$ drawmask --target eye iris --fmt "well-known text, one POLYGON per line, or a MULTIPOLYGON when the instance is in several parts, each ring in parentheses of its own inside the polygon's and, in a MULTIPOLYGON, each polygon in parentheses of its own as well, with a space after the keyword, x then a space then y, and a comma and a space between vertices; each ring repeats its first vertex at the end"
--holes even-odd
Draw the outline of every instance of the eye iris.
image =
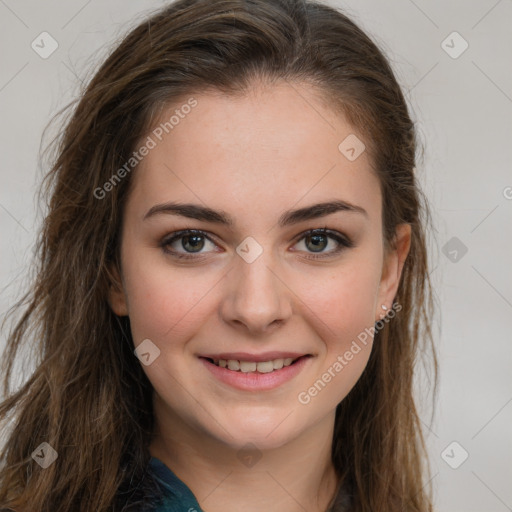
POLYGON ((192 247, 190 252, 197 252, 201 250, 204 246, 204 237, 201 235, 185 235, 182 239, 182 245, 185 250, 189 250, 190 248, 186 246, 187 242, 192 247))
POLYGON ((306 245, 308 245, 308 242, 312 242, 314 246, 313 251, 314 252, 319 252, 325 248, 327 239, 326 235, 322 234, 314 234, 312 235, 308 235, 306 238, 306 245))

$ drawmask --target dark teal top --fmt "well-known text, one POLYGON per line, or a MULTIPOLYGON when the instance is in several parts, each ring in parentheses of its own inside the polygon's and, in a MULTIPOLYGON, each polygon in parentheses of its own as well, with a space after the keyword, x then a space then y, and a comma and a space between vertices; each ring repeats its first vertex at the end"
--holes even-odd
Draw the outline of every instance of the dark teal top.
MULTIPOLYGON (((204 512, 200 507, 196 498, 186 484, 182 481, 161 461, 157 457, 151 456, 149 464, 149 470, 154 477, 161 490, 162 498, 159 502, 156 508, 152 509, 153 512, 204 512)), ((339 492, 335 501, 328 512, 344 512, 350 510, 350 499, 346 494, 339 492)))
POLYGON ((203 512, 198 503, 196 498, 186 484, 179 479, 165 464, 156 457, 152 456, 149 463, 149 468, 160 486, 163 494, 163 501, 155 508, 155 512, 203 512))

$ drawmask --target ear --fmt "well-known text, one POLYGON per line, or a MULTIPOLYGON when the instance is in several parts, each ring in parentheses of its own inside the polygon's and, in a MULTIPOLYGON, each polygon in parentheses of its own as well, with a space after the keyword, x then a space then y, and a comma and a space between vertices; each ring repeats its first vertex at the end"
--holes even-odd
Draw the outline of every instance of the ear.
POLYGON ((113 312, 119 316, 128 316, 128 306, 125 291, 124 293, 124 288, 118 267, 113 263, 109 268, 108 274, 110 282, 108 294, 108 302, 113 312))
POLYGON ((396 227, 394 243, 393 247, 389 248, 384 257, 384 261, 379 289, 376 316, 376 322, 382 318, 381 314, 386 311, 381 308, 381 304, 387 306, 388 310, 391 309, 394 298, 397 292, 403 267, 410 249, 411 239, 411 224, 401 224, 396 227))

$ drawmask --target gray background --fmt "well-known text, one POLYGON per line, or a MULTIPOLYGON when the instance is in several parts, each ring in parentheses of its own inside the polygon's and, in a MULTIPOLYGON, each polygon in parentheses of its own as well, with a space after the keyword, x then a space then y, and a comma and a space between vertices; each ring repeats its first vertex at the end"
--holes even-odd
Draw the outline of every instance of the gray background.
MULTIPOLYGON (((425 149, 424 161, 420 161, 420 180, 433 206, 436 235, 431 244, 432 274, 440 313, 435 320, 441 372, 439 395, 432 424, 427 400, 421 409, 427 432, 437 510, 455 512, 497 512, 512 510, 512 390, 510 374, 512 347, 509 321, 512 316, 512 243, 511 228, 512 206, 512 61, 512 2, 508 0, 453 1, 397 0, 382 2, 375 0, 328 2, 342 8, 378 42, 387 54, 407 94, 425 149), (464 39, 469 46, 460 56, 452 58, 463 49, 464 39), (448 36, 455 31, 463 38, 448 36)), ((50 118, 79 92, 81 81, 86 81, 117 38, 139 22, 146 13, 165 4, 155 0, 66 1, 0 0, 0 109, 1 178, 0 183, 0 313, 2 317, 27 283, 27 270, 41 218, 35 198, 43 170, 39 158, 41 135, 50 118), (41 58, 30 45, 45 30, 58 42, 58 49, 46 59, 41 58)), ((5 332, 0 340, 0 351, 5 345, 5 332)), ((48 132, 47 141, 56 133, 55 129, 48 132)))

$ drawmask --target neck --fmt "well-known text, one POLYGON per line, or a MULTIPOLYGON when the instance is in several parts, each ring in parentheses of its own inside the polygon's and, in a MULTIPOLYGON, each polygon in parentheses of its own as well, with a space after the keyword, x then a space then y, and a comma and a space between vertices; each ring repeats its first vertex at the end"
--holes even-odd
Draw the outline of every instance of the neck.
POLYGON ((337 476, 331 460, 331 452, 334 423, 334 412, 293 439, 283 445, 262 451, 249 446, 239 449, 192 428, 184 423, 156 399, 154 403, 156 424, 155 434, 150 446, 150 454, 158 458, 165 464, 189 487, 203 509, 208 512, 259 512, 263 510, 285 512, 325 512, 334 497, 337 485, 337 476))

